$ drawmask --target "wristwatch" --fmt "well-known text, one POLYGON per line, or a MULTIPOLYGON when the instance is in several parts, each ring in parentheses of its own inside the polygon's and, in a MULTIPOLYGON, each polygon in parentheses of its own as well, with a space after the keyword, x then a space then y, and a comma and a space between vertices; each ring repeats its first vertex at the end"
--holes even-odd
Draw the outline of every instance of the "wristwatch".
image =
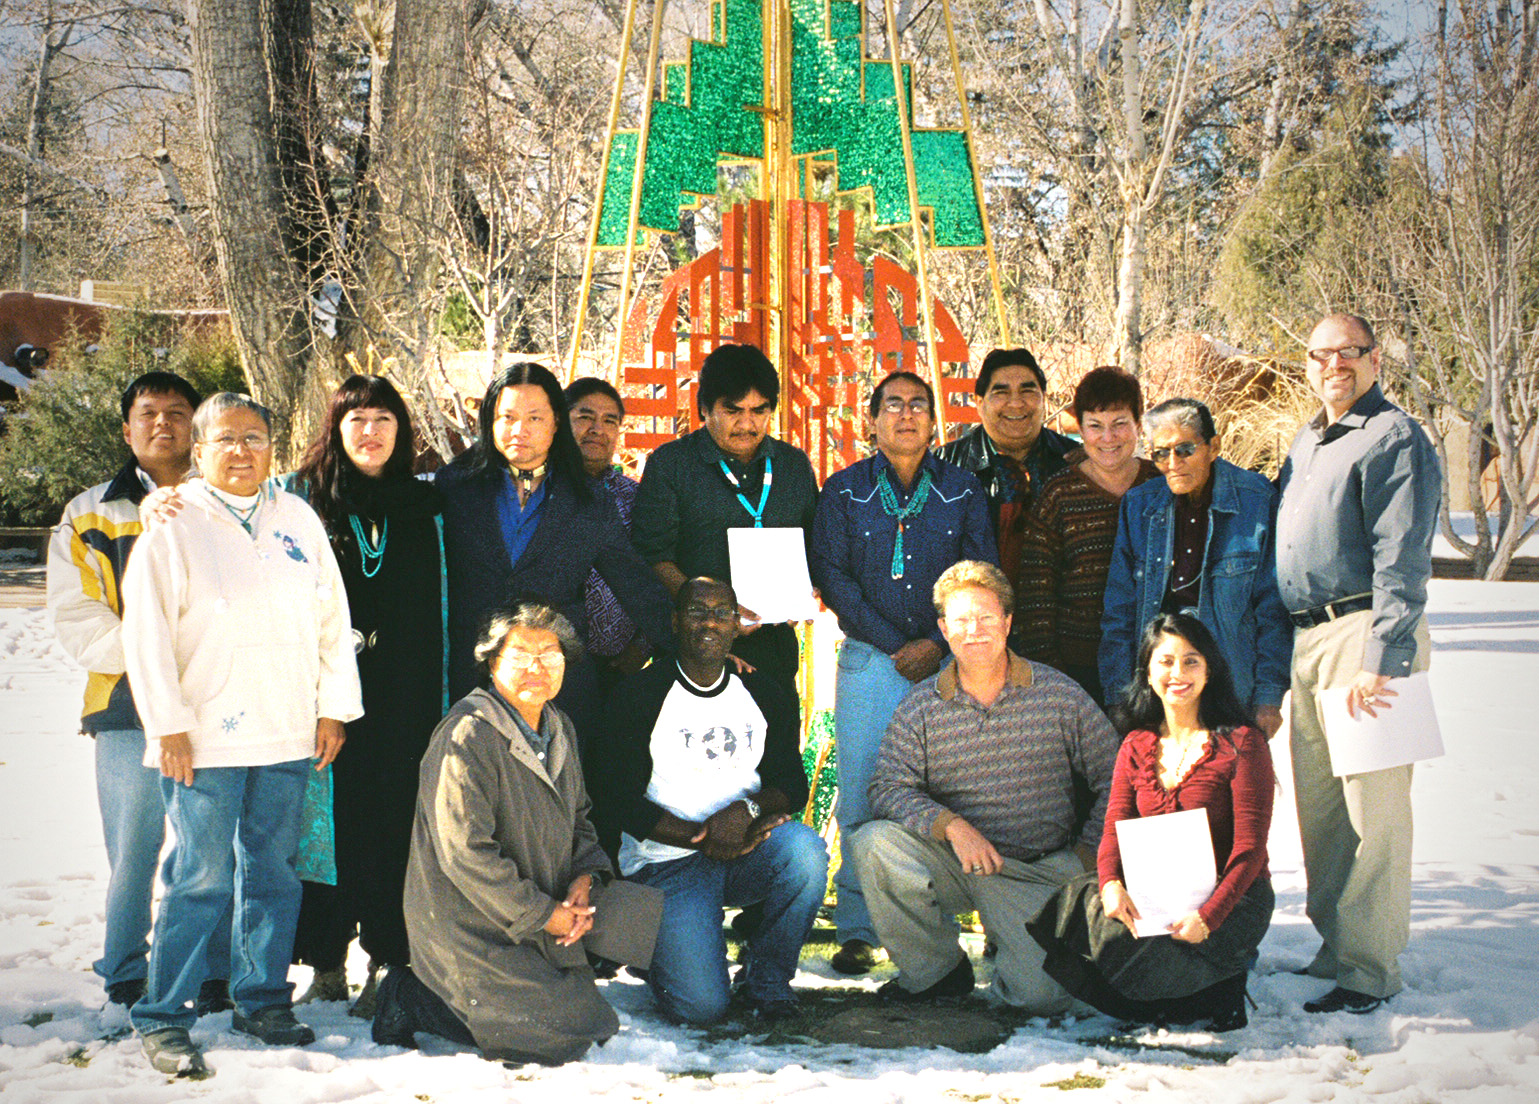
POLYGON ((753 798, 744 796, 742 799, 750 816, 751 820, 757 820, 761 814, 761 809, 759 805, 753 798))

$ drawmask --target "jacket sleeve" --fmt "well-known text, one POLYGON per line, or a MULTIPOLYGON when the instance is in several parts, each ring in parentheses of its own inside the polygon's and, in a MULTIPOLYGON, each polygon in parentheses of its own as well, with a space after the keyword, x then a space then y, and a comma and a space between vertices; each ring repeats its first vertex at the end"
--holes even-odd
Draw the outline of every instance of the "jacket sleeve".
POLYGON ((559 737, 566 742, 566 769, 573 771, 576 788, 576 811, 571 849, 571 876, 574 880, 584 874, 608 876, 613 875, 613 867, 602 847, 592 821, 592 803, 586 786, 575 733, 568 718, 559 737))
POLYGON ((963 527, 962 559, 983 561, 997 567, 1001 565, 994 526, 990 516, 987 494, 975 474, 961 469, 964 486, 970 486, 971 492, 968 499, 963 527))
POLYGON ((590 760, 597 769, 590 775, 596 779, 595 798, 605 805, 606 819, 637 840, 648 839, 666 810, 646 797, 653 769, 650 747, 652 729, 672 681, 671 672, 662 688, 657 685, 663 676, 657 663, 622 681, 605 703, 604 717, 590 760))
POLYGON ((1109 702, 1118 701, 1131 681, 1139 628, 1136 624, 1137 584, 1135 577, 1135 556, 1131 535, 1131 504, 1129 495, 1124 495, 1120 506, 1117 532, 1107 575, 1103 600, 1102 633, 1098 649, 1098 668, 1105 699, 1109 702))
POLYGON ((317 597, 319 668, 315 715, 346 723, 358 719, 364 712, 349 609, 345 586, 330 543, 318 518, 308 506, 303 506, 314 544, 319 550, 317 597))
POLYGON ((1115 762, 1121 742, 1107 717, 1088 695, 1075 686, 1076 713, 1068 719, 1070 744, 1068 750, 1074 772, 1084 781, 1095 798, 1082 829, 1080 840, 1093 851, 1098 847, 1106 820, 1115 762))
POLYGON ((851 554, 855 538, 849 521, 847 496, 841 493, 839 483, 825 489, 817 504, 813 527, 811 569, 814 584, 821 592, 823 602, 835 612, 846 632, 891 655, 908 643, 908 637, 883 617, 865 598, 855 571, 851 554))
POLYGON ((431 801, 433 842, 444 874, 472 905, 498 925, 513 941, 536 937, 555 910, 558 901, 542 891, 495 838, 498 767, 486 757, 486 750, 505 736, 482 732, 486 722, 462 715, 442 723, 455 725, 438 764, 431 801))
POLYGON ((788 812, 794 813, 804 808, 809 797, 809 787, 800 750, 800 709, 798 700, 778 683, 755 672, 744 677, 744 682, 766 718, 768 727, 759 771, 762 787, 779 790, 789 800, 788 812))
POLYGON ((186 564, 174 536, 180 527, 170 524, 157 527, 138 538, 123 580, 125 610, 123 632, 125 664, 146 735, 151 738, 192 731, 196 723, 196 712, 183 696, 175 647, 186 584, 186 564))
POLYGON ((658 450, 643 469, 632 512, 630 531, 637 551, 648 564, 676 561, 680 526, 679 491, 668 450, 658 450))
POLYGON ((1274 776, 1270 749, 1259 733, 1249 728, 1240 728, 1232 734, 1236 750, 1236 767, 1231 783, 1231 800, 1233 815, 1233 842, 1230 854, 1222 867, 1213 895, 1197 910, 1210 930, 1217 930, 1253 883, 1267 862, 1267 842, 1274 799, 1274 776))
MULTIPOLYGON (((610 496, 605 494, 597 497, 597 531, 591 535, 598 543, 593 563, 600 576, 609 587, 628 616, 653 646, 671 652, 675 647, 672 619, 672 603, 667 591, 656 574, 638 552, 610 496)), ((633 513, 633 525, 640 523, 640 502, 638 497, 637 512, 633 513)))
POLYGON ((1116 824, 1124 820, 1134 819, 1138 817, 1134 779, 1135 770, 1133 740, 1131 738, 1124 741, 1118 752, 1107 801, 1104 823, 1097 854, 1098 884, 1103 887, 1112 880, 1125 880, 1116 833, 1116 824))
POLYGON ((122 636, 120 579, 116 578, 109 558, 87 542, 79 499, 70 505, 50 536, 46 568, 48 613, 62 648, 87 671, 115 675, 126 671, 122 636))
POLYGON ((1373 623, 1363 652, 1362 669, 1378 675, 1407 676, 1416 652, 1415 630, 1424 612, 1431 569, 1431 545, 1437 522, 1441 489, 1441 476, 1436 454, 1421 428, 1408 418, 1397 432, 1388 434, 1364 460, 1361 480, 1363 517, 1368 520, 1373 544, 1373 623))
POLYGON ((876 766, 867 792, 873 819, 893 820, 917 834, 931 838, 941 838, 946 824, 956 818, 955 814, 933 798, 925 788, 928 767, 925 751, 924 694, 911 692, 898 707, 882 738, 876 766))
POLYGON ((1252 708, 1280 705, 1291 686, 1291 664, 1293 644, 1293 627, 1279 593, 1276 569, 1276 516, 1278 497, 1273 489, 1269 496, 1268 528, 1260 564, 1254 578, 1253 599, 1257 633, 1253 679, 1253 701, 1247 704, 1252 708))
POLYGON ((1061 547, 1055 495, 1049 489, 1037 498, 1025 517, 1022 532, 1022 560, 1019 573, 1012 635, 1016 651, 1028 659, 1047 664, 1061 670, 1062 660, 1058 645, 1058 604, 1061 585, 1061 547))

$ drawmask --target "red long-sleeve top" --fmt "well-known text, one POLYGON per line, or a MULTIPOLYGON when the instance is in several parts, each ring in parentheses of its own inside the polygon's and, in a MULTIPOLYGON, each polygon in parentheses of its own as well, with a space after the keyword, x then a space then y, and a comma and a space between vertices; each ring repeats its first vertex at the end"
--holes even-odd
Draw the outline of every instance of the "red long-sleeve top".
POLYGON ((1267 839, 1273 806, 1274 776, 1269 748, 1261 734, 1250 727, 1213 731, 1200 758, 1174 790, 1166 790, 1159 780, 1159 735, 1150 731, 1132 731, 1122 743, 1114 768, 1105 822, 1098 853, 1098 872, 1100 885, 1124 877, 1114 825, 1119 821, 1198 808, 1207 809, 1218 879, 1211 897, 1197 910, 1210 930, 1217 930, 1258 876, 1267 874, 1267 839))

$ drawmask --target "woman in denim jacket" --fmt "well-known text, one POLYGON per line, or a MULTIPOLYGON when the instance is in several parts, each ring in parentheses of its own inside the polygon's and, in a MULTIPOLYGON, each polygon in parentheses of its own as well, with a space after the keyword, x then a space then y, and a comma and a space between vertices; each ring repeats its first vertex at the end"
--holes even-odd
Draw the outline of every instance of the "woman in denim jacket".
POLYGON ((1196 400, 1176 397, 1151 409, 1143 416, 1150 456, 1165 477, 1136 486, 1124 496, 1105 594, 1098 670, 1109 699, 1116 700, 1130 683, 1142 628, 1160 612, 1192 612, 1212 631, 1232 669, 1237 697, 1255 716, 1258 727, 1270 738, 1281 725, 1280 703, 1290 684, 1292 628, 1277 590, 1274 546, 1277 491, 1264 477, 1219 458, 1220 444, 1210 409, 1196 400))

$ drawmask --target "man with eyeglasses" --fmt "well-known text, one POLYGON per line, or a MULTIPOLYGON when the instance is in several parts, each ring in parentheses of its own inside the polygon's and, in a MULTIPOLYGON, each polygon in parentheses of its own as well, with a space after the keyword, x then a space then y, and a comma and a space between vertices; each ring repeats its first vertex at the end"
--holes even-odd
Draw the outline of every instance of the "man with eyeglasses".
POLYGON ((1435 450, 1415 420, 1385 398, 1378 384, 1381 356, 1371 325, 1357 315, 1337 314, 1322 319, 1310 336, 1304 372, 1323 409, 1298 432, 1278 478, 1281 490, 1277 531, 1277 575, 1280 594, 1294 624, 1291 700, 1291 752, 1307 882, 1306 911, 1323 941, 1304 973, 1335 982, 1335 988, 1303 1006, 1310 1012, 1370 1013, 1402 987, 1397 957, 1409 941, 1411 834, 1411 765, 1338 778, 1333 776, 1317 696, 1324 688, 1347 687, 1348 709, 1373 714, 1394 704, 1387 681, 1428 668, 1430 645, 1425 609, 1441 483, 1435 450))
MULTIPOLYGON (((126 672, 122 632, 122 581, 130 555, 141 533, 140 504, 157 487, 177 485, 191 473, 191 418, 201 399, 194 386, 176 374, 156 370, 133 379, 120 398, 124 439, 132 455, 111 479, 80 494, 67 505, 50 541, 47 566, 47 608, 61 646, 88 672, 81 731, 93 737, 98 801, 109 865, 105 949, 92 968, 103 979, 109 1003, 129 1008, 143 995, 146 983, 153 886, 164 838, 165 815, 158 769, 144 765, 145 735, 126 672)), ((228 1009, 229 945, 228 937, 209 941, 208 981, 197 1002, 200 1015, 228 1009)))
POLYGON ((1019 585, 1025 516, 1046 479, 1067 467, 1066 456, 1078 446, 1075 441, 1044 426, 1046 375, 1029 349, 1000 349, 990 350, 981 363, 974 387, 981 423, 938 449, 941 458, 976 474, 988 496, 991 517, 997 537, 999 561, 1013 588, 1019 585))
POLYGON ((669 1018, 691 1024, 710 1024, 725 1016, 731 994, 723 930, 724 907, 762 905, 762 918, 747 943, 746 963, 739 978, 750 1009, 763 1021, 780 1020, 797 1011, 790 983, 826 888, 828 854, 819 834, 793 817, 808 801, 808 785, 800 753, 799 703, 778 679, 758 670, 739 675, 725 663, 738 632, 738 603, 732 587, 712 578, 695 578, 678 587, 674 616, 678 661, 654 664, 625 680, 610 700, 594 759, 608 765, 595 797, 622 826, 618 865, 624 877, 664 893, 663 917, 646 980, 660 1009, 669 1018))
POLYGON ((986 497, 977 477, 929 451, 934 428, 934 395, 929 385, 915 373, 902 371, 889 374, 873 391, 869 405, 877 452, 828 478, 814 521, 810 551, 812 579, 846 635, 839 648, 835 712, 838 787, 837 810, 843 860, 836 876, 837 900, 834 915, 841 947, 830 961, 836 970, 848 974, 865 974, 876 964, 878 944, 846 842, 871 817, 866 794, 883 732, 897 705, 916 683, 938 671, 946 649, 930 608, 930 589, 943 571, 962 558, 999 562, 986 497))
POLYGON ((1043 971, 1044 953, 1025 927, 1060 886, 1094 867, 1119 740, 1109 721, 1077 683, 1049 666, 1027 661, 1007 650, 1014 596, 1004 575, 990 563, 960 562, 943 573, 932 588, 933 610, 954 658, 938 675, 922 682, 902 701, 885 732, 869 793, 873 819, 856 833, 851 846, 875 926, 900 974, 880 989, 886 998, 908 1002, 967 996, 975 988, 971 959, 958 944, 955 915, 976 909, 996 950, 992 996, 1037 1015, 1054 1015, 1070 1009, 1070 995, 1043 971), (1075 789, 1077 781, 1092 797, 1090 814, 1076 833, 1075 789))

